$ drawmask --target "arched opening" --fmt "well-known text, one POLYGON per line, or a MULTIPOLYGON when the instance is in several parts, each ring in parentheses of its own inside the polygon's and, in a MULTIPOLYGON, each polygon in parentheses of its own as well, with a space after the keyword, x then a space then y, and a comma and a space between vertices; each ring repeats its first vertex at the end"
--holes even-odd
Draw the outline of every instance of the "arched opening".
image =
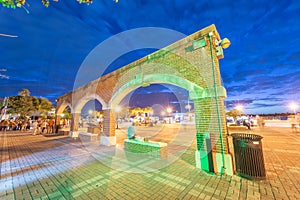
POLYGON ((63 104, 57 111, 55 120, 56 128, 57 130, 54 132, 58 133, 58 131, 69 132, 70 130, 72 116, 72 112, 73 110, 70 104, 63 104))
POLYGON ((82 105, 82 107, 80 111, 80 118, 78 124, 78 131, 81 132, 87 132, 100 134, 103 130, 103 115, 102 104, 96 99, 93 100, 85 101, 84 100, 85 104, 81 103, 82 105))
MULTIPOLYGON (((183 153, 188 150, 194 152, 196 149, 195 134, 196 136, 195 120, 193 102, 189 98, 189 91, 181 87, 172 84, 160 83, 162 84, 155 83, 150 85, 131 88, 130 92, 126 88, 126 95, 122 92, 122 98, 118 104, 113 107, 115 113, 116 127, 115 133, 116 137, 116 141, 119 146, 123 146, 125 140, 127 140, 129 136, 129 129, 134 130, 135 136, 138 140, 159 143, 165 143, 168 147, 168 155, 177 156, 179 157, 183 153)), ((194 165, 194 155, 192 152, 187 160, 190 164, 194 165)), ((117 96, 116 99, 120 99, 117 96)))

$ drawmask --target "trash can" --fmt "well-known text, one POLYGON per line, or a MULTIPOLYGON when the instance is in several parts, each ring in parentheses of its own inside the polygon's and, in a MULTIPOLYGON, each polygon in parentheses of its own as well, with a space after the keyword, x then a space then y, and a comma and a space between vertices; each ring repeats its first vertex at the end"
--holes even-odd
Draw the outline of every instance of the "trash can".
POLYGON ((262 144, 261 140, 263 137, 259 135, 251 134, 239 133, 230 134, 233 138, 234 153, 235 157, 236 169, 237 173, 241 176, 250 179, 265 179, 266 176, 264 160, 262 148, 262 144))

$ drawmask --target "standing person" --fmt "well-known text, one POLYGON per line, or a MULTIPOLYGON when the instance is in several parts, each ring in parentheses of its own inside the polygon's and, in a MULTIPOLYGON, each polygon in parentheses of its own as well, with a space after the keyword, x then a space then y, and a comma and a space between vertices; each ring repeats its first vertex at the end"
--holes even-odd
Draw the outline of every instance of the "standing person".
POLYGON ((22 131, 26 131, 27 123, 28 122, 24 119, 22 123, 22 128, 21 129, 22 131))
POLYGON ((23 120, 19 119, 18 124, 18 130, 20 130, 21 132, 22 128, 22 121, 23 120))
POLYGON ((2 124, 3 130, 5 133, 8 128, 10 124, 10 123, 6 118, 2 124))
POLYGON ((41 131, 42 135, 46 129, 46 133, 47 132, 47 128, 48 124, 46 120, 44 120, 41 125, 42 130, 41 131))
POLYGON ((135 129, 131 126, 129 126, 128 129, 128 139, 134 139, 136 135, 135 133, 135 129))
POLYGON ((82 128, 83 126, 83 122, 81 117, 79 120, 79 128, 82 128))
POLYGON ((50 119, 48 123, 48 133, 52 133, 53 132, 54 120, 52 119, 50 119))
POLYGON ((291 119, 291 126, 292 132, 298 133, 297 132, 297 121, 296 117, 295 117, 291 119))
POLYGON ((243 121, 243 125, 247 127, 249 131, 251 128, 250 127, 250 123, 246 121, 248 120, 244 119, 243 121))
POLYGON ((67 124, 67 120, 65 119, 63 119, 63 128, 65 128, 67 124))
POLYGON ((26 129, 26 130, 30 131, 31 124, 31 120, 29 118, 26 123, 27 124, 26 129))
POLYGON ((11 130, 17 130, 17 125, 14 119, 13 121, 12 119, 11 124, 11 130))
POLYGON ((33 129, 33 135, 36 135, 38 132, 38 124, 37 120, 35 120, 32 125, 33 129))
POLYGON ((103 125, 101 121, 99 121, 100 132, 102 132, 103 125))

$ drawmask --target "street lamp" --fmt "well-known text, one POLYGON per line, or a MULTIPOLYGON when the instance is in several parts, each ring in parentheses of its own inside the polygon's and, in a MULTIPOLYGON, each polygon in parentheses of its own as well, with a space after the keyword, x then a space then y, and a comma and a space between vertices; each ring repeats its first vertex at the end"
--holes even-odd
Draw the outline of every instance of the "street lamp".
POLYGON ((167 112, 169 115, 169 124, 171 124, 171 118, 170 114, 172 113, 172 108, 170 107, 167 108, 167 112))
POLYGON ((117 118, 116 122, 117 120, 117 125, 116 129, 119 129, 118 122, 118 117, 119 119, 118 115, 121 110, 121 107, 119 105, 115 107, 115 111, 117 114, 117 118))
POLYGON ((189 98, 188 100, 188 104, 184 107, 188 110, 188 120, 191 121, 190 110, 191 110, 191 106, 189 102, 189 98))
POLYGON ((244 108, 243 105, 239 104, 236 106, 236 109, 239 111, 243 111, 244 108))
POLYGON ((290 104, 290 108, 293 110, 295 117, 296 115, 296 110, 298 107, 298 105, 297 104, 293 102, 293 103, 290 104))

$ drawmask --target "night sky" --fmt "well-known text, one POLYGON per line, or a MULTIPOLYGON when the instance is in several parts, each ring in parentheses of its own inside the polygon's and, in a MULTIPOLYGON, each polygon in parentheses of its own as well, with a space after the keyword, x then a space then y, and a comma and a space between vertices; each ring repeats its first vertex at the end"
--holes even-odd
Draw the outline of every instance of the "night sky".
MULTIPOLYGON (((204 0, 200 1, 190 0, 121 0, 117 3, 111 0, 96 0, 90 5, 79 4, 74 0, 61 1, 57 3, 53 2, 48 8, 43 7, 40 1, 28 1, 27 8, 31 14, 28 15, 24 9, 9 9, 0 7, 0 34, 7 34, 19 36, 15 38, 0 36, 0 97, 16 95, 22 89, 27 88, 31 91, 31 95, 45 97, 53 101, 59 96, 73 89, 75 77, 83 61, 96 46, 110 37, 127 30, 145 27, 159 27, 171 29, 188 35, 214 23, 222 38, 226 37, 230 39, 232 45, 224 51, 226 57, 220 61, 221 74, 228 96, 226 100, 226 108, 230 109, 239 103, 245 105, 245 113, 268 113, 291 112, 288 106, 290 102, 296 102, 300 107, 300 1, 281 0, 275 1, 265 0, 243 1, 223 0, 204 0)), ((103 71, 110 72, 154 51, 154 49, 146 49, 132 52, 122 56, 103 71)), ((148 88, 148 90, 140 89, 138 93, 142 95, 151 94, 152 90, 148 88)), ((153 93, 160 91, 159 86, 153 86, 153 93)), ((162 85, 161 94, 168 93, 162 85)))

